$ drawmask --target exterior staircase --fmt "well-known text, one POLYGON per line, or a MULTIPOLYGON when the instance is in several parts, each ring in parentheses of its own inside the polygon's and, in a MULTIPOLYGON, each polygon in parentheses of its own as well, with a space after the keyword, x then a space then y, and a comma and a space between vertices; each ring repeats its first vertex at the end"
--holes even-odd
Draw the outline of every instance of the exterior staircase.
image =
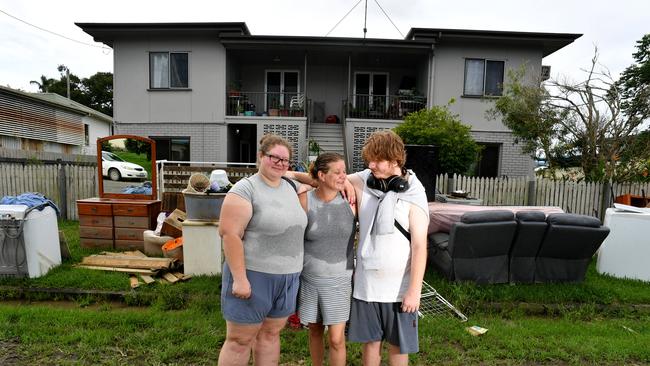
POLYGON ((319 145, 321 149, 321 152, 335 152, 344 155, 343 126, 340 124, 312 123, 310 126, 309 134, 308 138, 316 141, 319 145))

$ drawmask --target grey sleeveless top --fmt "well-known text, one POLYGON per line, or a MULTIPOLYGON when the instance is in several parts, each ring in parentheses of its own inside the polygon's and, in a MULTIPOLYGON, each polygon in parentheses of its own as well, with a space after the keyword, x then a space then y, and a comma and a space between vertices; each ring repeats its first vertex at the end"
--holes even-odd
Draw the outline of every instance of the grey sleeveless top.
POLYGON ((320 200, 313 190, 308 192, 308 224, 305 232, 303 276, 336 277, 351 276, 353 268, 354 237, 356 226, 355 218, 349 205, 339 194, 331 201, 326 203, 320 200))
POLYGON ((241 179, 230 189, 229 194, 235 194, 251 202, 253 214, 244 232, 243 243, 246 269, 261 272, 275 274, 287 274, 301 272, 303 263, 303 245, 304 231, 307 224, 307 219, 294 188, 286 180, 281 180, 281 184, 277 187, 270 187, 258 173, 250 177, 241 179))

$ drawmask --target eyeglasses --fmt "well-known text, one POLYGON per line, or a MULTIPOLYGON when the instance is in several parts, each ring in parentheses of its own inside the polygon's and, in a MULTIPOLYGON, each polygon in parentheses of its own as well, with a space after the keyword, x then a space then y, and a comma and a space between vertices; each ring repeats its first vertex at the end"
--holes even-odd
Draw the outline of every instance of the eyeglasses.
POLYGON ((286 158, 282 158, 278 156, 271 154, 265 153, 264 155, 268 157, 273 163, 277 164, 281 164, 285 166, 289 166, 290 160, 286 158))

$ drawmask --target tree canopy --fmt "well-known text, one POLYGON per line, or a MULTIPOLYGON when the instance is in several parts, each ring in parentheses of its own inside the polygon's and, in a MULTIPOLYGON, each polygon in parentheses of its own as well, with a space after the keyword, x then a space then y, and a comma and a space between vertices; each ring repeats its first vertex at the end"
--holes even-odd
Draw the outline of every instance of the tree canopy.
POLYGON ((407 144, 433 145, 438 147, 440 168, 445 173, 467 174, 472 164, 476 162, 481 148, 473 139, 470 134, 471 127, 462 124, 458 116, 453 113, 448 109, 453 100, 446 106, 435 106, 430 109, 425 109, 409 114, 402 123, 393 129, 403 140, 407 144))
POLYGON ((624 70, 616 84, 621 96, 621 106, 624 112, 630 119, 642 121, 650 117, 650 34, 646 34, 641 40, 637 41, 637 51, 633 55, 635 63, 624 70))
MULTIPOLYGON (((596 49, 589 68, 584 70, 585 78, 579 82, 551 80, 542 85, 539 81, 523 82, 524 69, 509 72, 509 80, 505 86, 503 96, 497 100, 494 107, 487 112, 490 119, 501 117, 503 122, 524 145, 524 150, 534 155, 542 151, 552 171, 562 161, 572 157, 578 158, 585 175, 585 179, 589 181, 644 179, 643 172, 638 170, 650 153, 650 145, 644 145, 639 133, 645 114, 638 108, 633 112, 628 112, 624 106, 626 98, 624 90, 612 77, 606 68, 600 69, 598 62, 598 50, 596 49)), ((633 104, 639 108, 641 103, 633 104)))
MULTIPOLYGON (((77 76, 71 73, 69 74, 70 82, 70 99, 103 113, 112 116, 113 112, 113 74, 109 72, 99 72, 89 77, 81 79, 77 76)), ((65 66, 59 66, 60 75, 59 79, 48 78, 42 74, 39 81, 33 80, 29 82, 38 86, 40 92, 47 93, 45 92, 54 93, 67 97, 67 81, 68 77, 65 72, 65 66)))

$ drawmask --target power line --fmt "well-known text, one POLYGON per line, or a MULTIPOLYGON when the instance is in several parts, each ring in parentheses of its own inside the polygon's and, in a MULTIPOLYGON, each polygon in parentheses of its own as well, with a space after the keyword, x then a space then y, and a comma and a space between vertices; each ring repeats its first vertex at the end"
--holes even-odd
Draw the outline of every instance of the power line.
POLYGON ((378 5, 380 9, 384 14, 390 22, 395 28, 402 37, 402 38, 406 38, 405 37, 402 33, 389 16, 384 10, 379 3, 378 0, 374 0, 377 5, 378 5))
POLYGON ((339 21, 336 24, 325 36, 327 37, 345 18, 359 5, 362 0, 359 0, 339 21))
POLYGON ((73 39, 55 32, 49 30, 30 23, 26 21, 12 15, 3 10, 0 9, 0 12, 16 20, 35 28, 40 30, 57 36, 65 39, 71 41, 84 45, 103 49, 105 47, 102 45, 97 45, 84 42, 73 39))

